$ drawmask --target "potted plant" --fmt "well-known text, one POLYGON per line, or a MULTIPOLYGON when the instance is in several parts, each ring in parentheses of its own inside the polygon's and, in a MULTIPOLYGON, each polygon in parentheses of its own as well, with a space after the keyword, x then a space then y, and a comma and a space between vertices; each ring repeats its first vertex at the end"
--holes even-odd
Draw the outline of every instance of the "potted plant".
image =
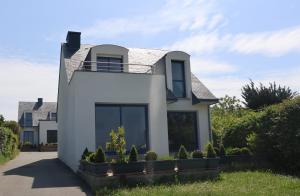
POLYGON ((145 156, 146 164, 146 172, 148 173, 152 173, 166 171, 174 171, 175 165, 175 164, 174 160, 165 160, 157 161, 157 154, 153 151, 148 151, 145 156))
POLYGON ((207 154, 206 152, 207 156, 206 154, 207 160, 207 168, 211 169, 213 168, 217 168, 219 165, 219 158, 216 158, 216 153, 211 143, 208 143, 207 147, 206 148, 207 154))
POLYGON ((203 159, 203 153, 199 150, 192 152, 192 159, 188 159, 188 154, 184 146, 181 146, 179 150, 178 156, 179 160, 177 160, 177 165, 178 171, 190 170, 203 169, 206 167, 206 161, 207 160, 203 159))
POLYGON ((102 147, 99 146, 95 153, 92 153, 88 156, 87 161, 88 162, 85 167, 86 171, 93 173, 97 175, 106 175, 108 170, 109 170, 109 165, 106 161, 105 153, 103 151, 102 147))

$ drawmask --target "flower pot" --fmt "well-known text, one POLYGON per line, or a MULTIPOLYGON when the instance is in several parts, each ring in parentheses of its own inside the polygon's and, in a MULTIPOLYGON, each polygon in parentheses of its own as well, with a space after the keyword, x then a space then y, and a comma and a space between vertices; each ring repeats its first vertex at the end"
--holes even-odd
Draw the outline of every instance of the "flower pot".
POLYGON ((220 158, 206 158, 207 162, 207 168, 210 169, 218 168, 219 166, 219 164, 220 158))
POLYGON ((147 173, 157 172, 166 171, 174 171, 175 165, 175 160, 164 160, 160 161, 147 161, 146 164, 146 169, 147 173))
POLYGON ((120 174, 137 173, 142 173, 144 169, 145 165, 145 162, 141 161, 137 162, 121 163, 115 163, 111 164, 111 168, 114 174, 120 174))
POLYGON ((86 162, 84 166, 85 167, 85 171, 98 175, 106 175, 106 174, 109 169, 109 164, 107 163, 94 163, 86 162))
POLYGON ((185 159, 177 160, 177 165, 178 171, 189 170, 201 169, 205 169, 207 164, 207 160, 202 158, 197 158, 199 159, 185 159))

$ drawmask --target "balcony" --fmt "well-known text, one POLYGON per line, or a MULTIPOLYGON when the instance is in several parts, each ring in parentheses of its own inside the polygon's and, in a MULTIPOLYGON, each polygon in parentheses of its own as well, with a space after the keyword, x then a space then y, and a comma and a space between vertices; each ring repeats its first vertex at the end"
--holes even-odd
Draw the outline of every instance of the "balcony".
POLYGON ((155 74, 155 66, 153 65, 138 64, 130 63, 107 62, 92 61, 82 61, 80 64, 79 68, 77 70, 81 71, 94 72, 103 72, 122 73, 128 73, 147 74, 155 74))

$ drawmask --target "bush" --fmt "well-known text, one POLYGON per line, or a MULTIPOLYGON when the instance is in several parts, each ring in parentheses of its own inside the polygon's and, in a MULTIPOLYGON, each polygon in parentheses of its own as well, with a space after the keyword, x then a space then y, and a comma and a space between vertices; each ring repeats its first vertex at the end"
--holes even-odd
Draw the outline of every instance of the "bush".
POLYGON ((226 156, 226 154, 225 149, 223 144, 220 145, 219 156, 222 157, 226 156))
POLYGON ((102 163, 106 161, 106 157, 104 152, 101 146, 99 146, 95 153, 95 163, 102 163))
POLYGON ((208 143, 207 147, 206 148, 207 153, 206 154, 207 158, 215 158, 216 157, 216 153, 211 143, 208 143))
POLYGON ((17 153, 18 149, 18 139, 17 135, 16 135, 8 128, 0 127, 0 155, 1 155, 6 158, 12 159, 17 153))
POLYGON ((92 153, 88 156, 87 161, 88 161, 92 163, 95 163, 96 154, 94 153, 92 153))
MULTIPOLYGON (((87 158, 90 154, 90 153, 87 147, 86 147, 81 157, 81 160, 86 160, 87 158)), ((43 146, 43 143, 41 143, 41 146, 43 146)))
POLYGON ((118 155, 118 162, 121 163, 125 163, 126 161, 125 157, 126 151, 126 144, 125 135, 125 131, 123 127, 118 127, 118 131, 116 132, 113 130, 111 130, 110 135, 110 142, 107 142, 106 144, 106 148, 107 150, 116 152, 118 155))
POLYGON ((251 155, 251 151, 246 147, 242 147, 244 148, 231 148, 227 149, 227 155, 251 155))
POLYGON ((219 155, 220 151, 218 147, 214 147, 214 152, 215 150, 216 155, 219 155))
POLYGON ((136 148, 135 145, 132 145, 130 152, 129 158, 129 162, 137 162, 137 159, 138 153, 136 148))
POLYGON ((146 154, 145 159, 146 161, 150 161, 157 160, 157 154, 153 151, 148 151, 146 154))
POLYGON ((203 154, 202 151, 198 150, 194 151, 192 153, 192 158, 195 158, 193 159, 198 158, 203 158, 203 154))
POLYGON ((179 149, 178 156, 179 159, 188 159, 188 153, 186 149, 182 144, 179 149))

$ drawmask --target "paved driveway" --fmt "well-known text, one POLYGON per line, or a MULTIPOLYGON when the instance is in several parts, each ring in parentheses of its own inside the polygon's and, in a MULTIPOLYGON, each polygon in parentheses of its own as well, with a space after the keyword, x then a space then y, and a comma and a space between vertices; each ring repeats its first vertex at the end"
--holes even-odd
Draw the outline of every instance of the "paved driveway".
POLYGON ((67 167, 57 158, 57 152, 21 152, 19 156, 13 160, 0 167, 0 196, 64 196, 91 195, 86 185, 67 167))

